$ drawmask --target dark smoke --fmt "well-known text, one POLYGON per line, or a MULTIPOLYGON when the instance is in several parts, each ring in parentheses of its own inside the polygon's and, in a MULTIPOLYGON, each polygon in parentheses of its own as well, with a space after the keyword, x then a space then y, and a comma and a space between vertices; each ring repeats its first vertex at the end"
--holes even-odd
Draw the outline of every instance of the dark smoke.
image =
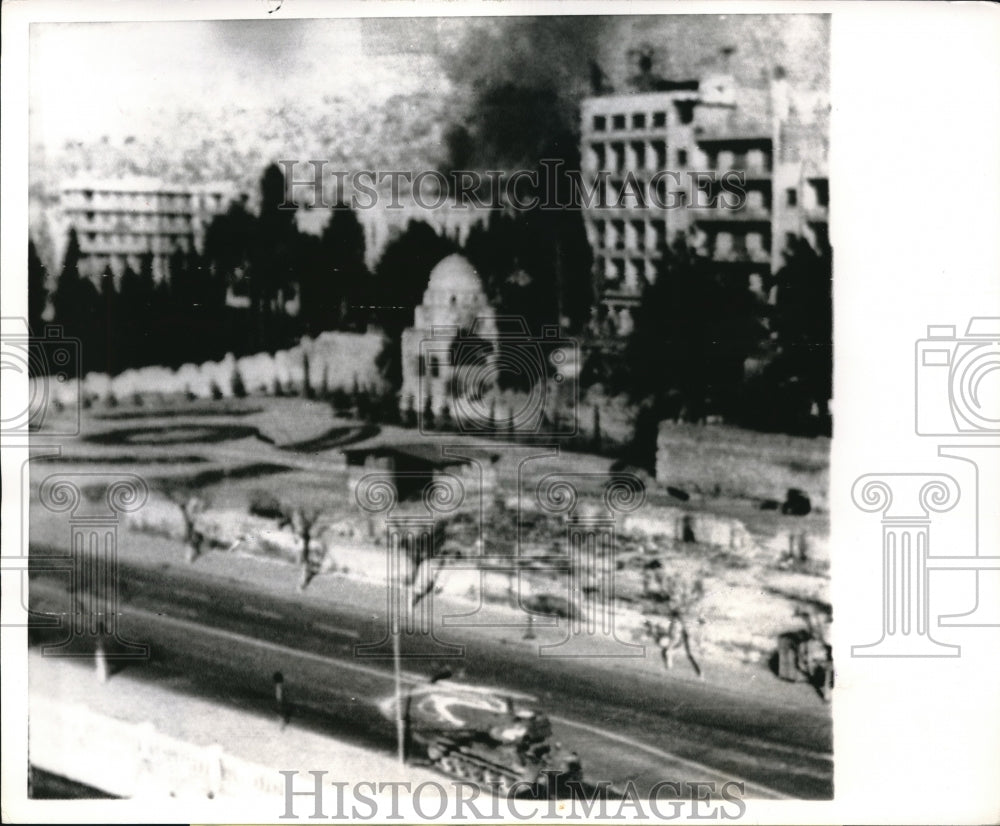
POLYGON ((456 115, 448 131, 445 164, 449 168, 533 168, 543 156, 567 158, 575 148, 578 134, 579 100, 589 92, 592 66, 599 50, 599 38, 607 18, 591 17, 489 18, 464 28, 442 55, 442 64, 457 90, 456 115))

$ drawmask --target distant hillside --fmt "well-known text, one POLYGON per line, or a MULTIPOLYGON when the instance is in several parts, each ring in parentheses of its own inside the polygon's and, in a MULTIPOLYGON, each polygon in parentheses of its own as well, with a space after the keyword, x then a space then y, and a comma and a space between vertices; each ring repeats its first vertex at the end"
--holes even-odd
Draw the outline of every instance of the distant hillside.
POLYGON ((327 159, 331 169, 355 171, 361 169, 396 169, 419 170, 438 165, 443 159, 441 132, 446 116, 440 96, 417 94, 393 97, 372 107, 357 100, 328 96, 318 104, 291 100, 260 106, 223 105, 210 118, 194 110, 153 113, 149 120, 162 126, 148 129, 152 137, 127 136, 122 140, 103 139, 95 143, 71 142, 46 153, 36 144, 32 161, 32 195, 46 202, 58 195, 61 182, 83 172, 97 176, 150 175, 173 181, 190 183, 228 181, 254 199, 262 170, 270 162, 281 159, 327 159))

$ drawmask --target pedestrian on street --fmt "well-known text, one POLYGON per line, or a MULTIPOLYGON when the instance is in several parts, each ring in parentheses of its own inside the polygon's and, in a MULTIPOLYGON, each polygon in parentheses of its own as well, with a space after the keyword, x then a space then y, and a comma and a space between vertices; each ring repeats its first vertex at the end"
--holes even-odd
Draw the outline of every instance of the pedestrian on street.
POLYGON ((275 695, 276 708, 281 724, 282 731, 288 723, 290 715, 288 707, 285 701, 284 682, 284 678, 282 672, 276 671, 273 676, 275 695))

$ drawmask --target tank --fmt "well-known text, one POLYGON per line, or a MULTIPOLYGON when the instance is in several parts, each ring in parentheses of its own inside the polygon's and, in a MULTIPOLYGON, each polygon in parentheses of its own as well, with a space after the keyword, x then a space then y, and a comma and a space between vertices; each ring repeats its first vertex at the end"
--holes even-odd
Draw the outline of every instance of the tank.
MULTIPOLYGON (((431 764, 450 776, 484 785, 501 794, 507 794, 519 782, 537 788, 583 778, 578 756, 552 741, 551 723, 545 714, 532 708, 536 699, 524 694, 444 680, 415 687, 404 698, 403 718, 410 742, 423 753, 431 764)), ((396 715, 395 697, 378 704, 382 713, 392 720, 396 715)))

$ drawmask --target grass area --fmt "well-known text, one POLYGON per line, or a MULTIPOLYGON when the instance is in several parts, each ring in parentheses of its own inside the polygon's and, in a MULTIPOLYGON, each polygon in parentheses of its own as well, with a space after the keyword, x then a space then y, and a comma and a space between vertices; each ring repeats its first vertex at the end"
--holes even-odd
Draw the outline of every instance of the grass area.
MULTIPOLYGON (((770 655, 778 633, 798 626, 793 613, 800 604, 829 608, 829 519, 825 511, 829 441, 798 439, 716 426, 677 427, 662 437, 670 464, 669 480, 692 494, 683 502, 647 477, 644 503, 616 526, 618 563, 616 587, 622 602, 638 606, 643 587, 643 567, 655 557, 667 568, 702 577, 709 587, 704 606, 707 639, 719 656, 759 660, 770 655), (762 495, 783 495, 785 487, 803 487, 820 507, 805 518, 759 508, 762 495), (806 559, 794 557, 801 546, 807 549, 806 559)), ((279 532, 278 521, 260 523, 250 518, 251 503, 266 500, 322 511, 326 522, 348 523, 348 532, 373 550, 382 528, 356 505, 339 448, 346 444, 420 442, 435 445, 484 445, 485 440, 451 433, 422 437, 414 431, 392 426, 378 427, 335 416, 329 404, 297 398, 270 398, 253 400, 185 401, 83 410, 81 436, 66 440, 62 456, 32 466, 33 485, 52 472, 137 473, 146 479, 152 492, 140 530, 181 539, 184 532, 179 510, 168 498, 197 493, 205 498, 223 548, 248 525, 279 532)), ((576 489, 578 514, 599 516, 614 462, 611 458, 528 445, 497 444, 494 487, 485 504, 501 500, 507 507, 491 511, 485 550, 493 555, 516 551, 516 519, 521 519, 523 550, 539 554, 566 550, 567 526, 562 517, 545 514, 536 493, 540 480, 568 479, 576 489)), ((478 535, 478 495, 466 495, 466 509, 448 530, 449 545, 469 554, 478 535)), ((538 589, 565 587, 556 580, 538 577, 538 589)), ((87 482, 98 496, 100 480, 87 482)), ((420 511, 421 505, 403 505, 402 510, 420 511)), ((49 420, 55 428, 66 411, 49 420)))

